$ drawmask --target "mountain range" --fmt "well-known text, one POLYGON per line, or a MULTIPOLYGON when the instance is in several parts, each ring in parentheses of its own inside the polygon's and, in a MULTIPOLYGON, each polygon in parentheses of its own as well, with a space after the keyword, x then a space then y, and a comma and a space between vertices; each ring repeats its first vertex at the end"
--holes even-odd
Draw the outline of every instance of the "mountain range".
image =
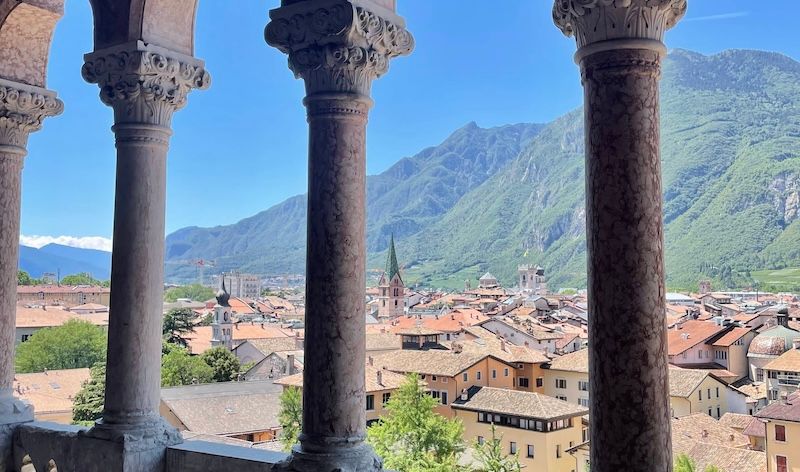
MULTIPOLYGON (((779 53, 747 50, 730 50, 708 56, 684 50, 673 50, 664 61, 661 102, 662 126, 662 159, 667 283, 673 287, 695 287, 698 279, 708 277, 725 284, 734 275, 757 269, 800 265, 800 63, 779 53)), ((460 287, 489 270, 506 284, 513 284, 518 263, 536 263, 544 267, 553 288, 585 285, 585 242, 583 113, 579 108, 547 124, 518 124, 486 129, 471 123, 456 131, 441 144, 400 160, 385 172, 368 177, 368 210, 367 233, 370 267, 381 267, 390 234, 394 234, 407 282, 439 287, 460 287)), ((237 269, 264 274, 303 273, 304 265, 306 197, 300 194, 233 225, 210 228, 186 227, 167 236, 166 259, 214 259, 218 270, 237 269)), ((187 280, 195 276, 192 267, 167 265, 169 280, 187 280)))
POLYGON ((38 248, 20 245, 20 253, 19 268, 27 272, 34 278, 41 278, 44 273, 60 274, 62 276, 80 273, 88 273, 98 280, 106 280, 110 279, 111 256, 110 252, 91 249, 78 248, 52 243, 38 248))

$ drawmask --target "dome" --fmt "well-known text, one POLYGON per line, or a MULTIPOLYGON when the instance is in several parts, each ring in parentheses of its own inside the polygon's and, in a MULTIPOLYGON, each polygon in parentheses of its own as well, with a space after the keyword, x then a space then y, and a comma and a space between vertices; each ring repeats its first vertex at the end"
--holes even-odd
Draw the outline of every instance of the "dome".
POLYGON ((225 287, 224 278, 223 280, 221 288, 217 293, 216 296, 217 303, 219 306, 226 307, 230 306, 229 301, 230 296, 225 287))
POLYGON ((800 332, 781 325, 769 329, 757 335, 752 341, 748 350, 748 356, 779 356, 791 348, 794 339, 800 339, 800 332))

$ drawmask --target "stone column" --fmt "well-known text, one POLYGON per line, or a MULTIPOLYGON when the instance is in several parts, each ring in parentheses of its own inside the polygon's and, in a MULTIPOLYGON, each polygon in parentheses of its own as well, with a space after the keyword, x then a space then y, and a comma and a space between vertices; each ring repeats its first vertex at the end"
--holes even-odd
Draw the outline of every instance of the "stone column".
POLYGON ((33 411, 29 405, 14 397, 13 390, 17 287, 17 277, 19 250, 21 196, 21 176, 29 133, 40 130, 44 118, 60 114, 63 110, 63 103, 57 99, 55 93, 44 89, 16 82, 0 79, 0 337, 0 425, 0 471, 12 468, 10 442, 13 425, 33 420, 33 411))
POLYGON ((685 14, 687 0, 556 0, 553 12, 555 23, 567 35, 575 35, 578 46, 576 62, 580 65, 585 92, 586 202, 588 266, 591 461, 592 471, 672 471, 672 459, 666 341, 662 201, 659 125, 659 83, 661 58, 666 52, 662 35, 685 14))
POLYGON ((207 88, 210 80, 200 60, 137 41, 132 43, 87 54, 82 73, 85 80, 100 85, 100 100, 113 108, 117 155, 117 161, 110 302, 106 392, 103 417, 91 431, 92 436, 125 444, 125 448, 153 451, 127 461, 123 470, 156 470, 163 458, 163 446, 181 441, 178 433, 166 424, 159 415, 165 221, 166 165, 172 114, 185 105, 188 92, 194 88, 207 88))
POLYGON ((306 280, 306 334, 304 370, 303 431, 287 468, 299 471, 340 470, 344 472, 382 470, 381 462, 364 442, 366 429, 365 406, 365 240, 366 126, 372 80, 384 74, 392 57, 411 53, 414 40, 405 29, 403 20, 393 12, 393 2, 333 0, 327 1, 284 1, 281 8, 273 10, 265 34, 268 43, 289 55, 289 66, 298 78, 304 79, 307 93, 305 100, 309 126, 309 181, 306 280))

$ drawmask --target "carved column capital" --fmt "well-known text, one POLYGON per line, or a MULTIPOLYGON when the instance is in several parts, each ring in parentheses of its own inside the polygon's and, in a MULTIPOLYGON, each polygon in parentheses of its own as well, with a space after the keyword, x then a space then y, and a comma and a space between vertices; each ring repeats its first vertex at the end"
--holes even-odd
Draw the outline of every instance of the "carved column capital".
POLYGON ((289 55, 289 67, 297 77, 305 80, 307 93, 353 93, 369 97, 371 81, 387 72, 389 60, 397 56, 410 54, 414 46, 413 36, 405 29, 404 20, 387 9, 374 4, 368 8, 347 0, 332 0, 325 2, 301 2, 283 6, 270 12, 271 21, 264 30, 267 43, 289 55))
POLYGON ((11 81, 0 79, 0 147, 9 152, 15 150, 17 154, 24 155, 28 137, 30 133, 41 129, 44 119, 49 116, 54 116, 63 112, 64 103, 56 97, 56 93, 45 89, 11 81))
POLYGON ((170 127, 172 114, 186 105, 188 93, 194 88, 204 89, 210 86, 210 76, 204 68, 204 63, 198 59, 139 41, 86 54, 82 74, 85 81, 100 85, 100 100, 114 109, 116 124, 133 123, 154 125, 164 127, 170 127))
POLYGON ((687 0, 554 0, 553 15, 555 25, 567 36, 575 36, 579 49, 599 42, 611 40, 648 40, 662 42, 665 31, 675 26, 685 13, 687 8, 687 0))

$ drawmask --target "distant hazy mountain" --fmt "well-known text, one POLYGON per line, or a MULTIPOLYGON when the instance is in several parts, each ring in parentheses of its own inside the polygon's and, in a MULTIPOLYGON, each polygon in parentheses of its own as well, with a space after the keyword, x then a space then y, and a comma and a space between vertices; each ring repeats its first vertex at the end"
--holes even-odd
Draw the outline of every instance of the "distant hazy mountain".
POLYGON ((62 276, 85 272, 89 272, 95 279, 106 280, 110 279, 111 252, 97 250, 76 248, 52 243, 38 249, 26 246, 20 246, 20 259, 19 268, 28 272, 33 278, 40 278, 43 273, 58 273, 62 276))
MULTIPOLYGON (((676 49, 665 61, 662 85, 662 149, 668 282, 672 285, 693 286, 701 275, 719 278, 732 271, 800 265, 800 63, 777 53, 736 50, 709 56, 676 49)), ((369 177, 368 240, 371 267, 380 267, 389 234, 395 232, 399 257, 409 277, 433 286, 458 285, 489 270, 507 284, 513 281, 517 263, 527 261, 545 266, 553 287, 585 284, 585 243, 583 128, 582 111, 575 110, 547 125, 517 125, 486 130, 471 124, 459 130, 442 144, 400 161, 381 175, 369 177)), ((190 257, 216 259, 220 269, 238 268, 261 273, 303 272, 305 198, 300 195, 234 225, 214 228, 185 228, 167 237, 167 257, 175 259, 190 257)), ((184 275, 168 266, 172 277, 192 277, 191 267, 184 275)))

